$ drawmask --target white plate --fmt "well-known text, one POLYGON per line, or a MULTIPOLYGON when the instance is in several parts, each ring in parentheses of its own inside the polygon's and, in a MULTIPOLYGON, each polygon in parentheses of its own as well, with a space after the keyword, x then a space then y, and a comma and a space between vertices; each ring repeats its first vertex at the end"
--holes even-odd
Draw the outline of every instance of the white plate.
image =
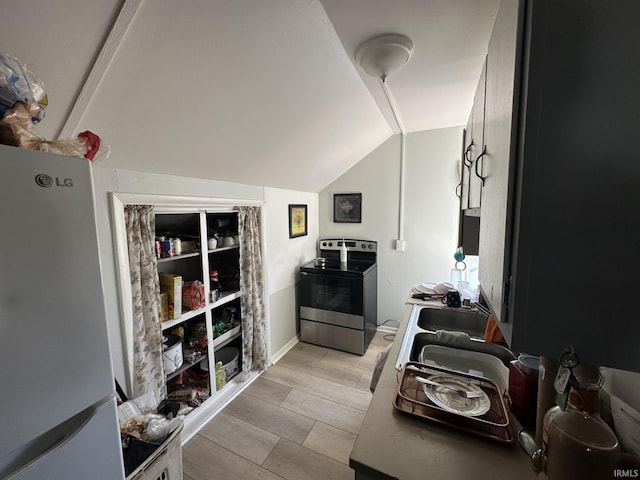
POLYGON ((432 283, 424 283, 416 285, 413 288, 421 293, 432 294, 446 294, 450 290, 457 288, 449 282, 443 282, 438 284, 432 283))
POLYGON ((437 406, 447 411, 458 414, 473 417, 480 416, 486 413, 491 408, 491 402, 487 395, 479 386, 466 381, 460 378, 448 375, 432 375, 427 378, 440 384, 463 390, 469 393, 474 392, 482 393, 482 396, 474 398, 466 398, 451 390, 443 387, 424 384, 423 389, 427 397, 437 406))
POLYGON ((426 284, 422 283, 424 284, 419 284, 414 286, 414 288, 417 292, 421 293, 430 294, 435 294, 435 290, 431 287, 435 286, 435 284, 426 284))
POLYGON ((444 294, 448 293, 449 290, 453 290, 457 288, 452 284, 448 282, 443 282, 438 284, 433 287, 434 291, 439 294, 444 294))

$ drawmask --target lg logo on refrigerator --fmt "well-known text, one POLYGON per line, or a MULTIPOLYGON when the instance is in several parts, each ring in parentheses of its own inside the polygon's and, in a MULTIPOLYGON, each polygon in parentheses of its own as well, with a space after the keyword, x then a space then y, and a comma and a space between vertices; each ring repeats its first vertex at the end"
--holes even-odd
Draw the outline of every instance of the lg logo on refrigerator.
POLYGON ((55 177, 55 180, 48 175, 44 174, 39 174, 35 177, 35 181, 37 185, 44 188, 48 188, 53 186, 62 187, 73 187, 73 180, 69 178, 60 179, 59 177, 55 177))

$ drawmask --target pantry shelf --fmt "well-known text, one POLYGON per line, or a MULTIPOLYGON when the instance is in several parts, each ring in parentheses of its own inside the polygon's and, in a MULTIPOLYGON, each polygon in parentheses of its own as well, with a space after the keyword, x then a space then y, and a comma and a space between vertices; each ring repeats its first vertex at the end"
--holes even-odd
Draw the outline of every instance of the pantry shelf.
POLYGON ((165 331, 173 327, 191 319, 197 316, 206 312, 207 307, 203 307, 205 308, 201 308, 193 310, 188 310, 183 312, 180 318, 176 319, 169 320, 162 322, 161 326, 163 331, 165 331))
POLYGON ((186 370, 198 364, 207 358, 206 354, 201 356, 196 360, 194 362, 190 362, 186 360, 184 360, 182 365, 175 371, 170 374, 166 377, 167 381, 171 380, 186 370))
POLYGON ((214 309, 224 305, 236 299, 241 297, 241 291, 224 291, 218 300, 206 306, 206 308, 210 309, 214 309))
POLYGON ((170 262, 183 259, 188 258, 196 257, 200 255, 200 252, 195 252, 193 253, 188 253, 179 255, 175 255, 170 257, 159 258, 157 259, 157 263, 161 263, 170 262))
POLYGON ((213 343, 214 349, 218 349, 226 345, 237 338, 241 335, 241 325, 237 325, 237 326, 231 329, 218 337, 214 338, 213 343))

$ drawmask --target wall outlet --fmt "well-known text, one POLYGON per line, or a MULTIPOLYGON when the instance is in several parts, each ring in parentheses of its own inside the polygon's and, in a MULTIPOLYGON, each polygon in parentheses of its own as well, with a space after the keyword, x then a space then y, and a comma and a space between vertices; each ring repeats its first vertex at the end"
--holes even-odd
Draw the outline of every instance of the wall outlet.
POLYGON ((398 251, 405 251, 405 240, 396 239, 395 242, 395 249, 398 251))

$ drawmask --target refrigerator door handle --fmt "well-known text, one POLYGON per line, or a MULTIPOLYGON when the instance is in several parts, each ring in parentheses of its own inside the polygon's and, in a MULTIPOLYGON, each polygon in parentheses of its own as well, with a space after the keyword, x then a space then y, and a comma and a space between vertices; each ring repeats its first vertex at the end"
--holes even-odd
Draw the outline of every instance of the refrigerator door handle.
POLYGON ((0 459, 0 478, 6 478, 9 480, 19 476, 24 472, 61 449, 78 435, 81 430, 96 416, 102 406, 114 399, 115 395, 110 395, 97 404, 91 406, 68 420, 62 424, 47 432, 20 448, 19 451, 13 452, 7 457, 15 457, 8 459, 0 459))

